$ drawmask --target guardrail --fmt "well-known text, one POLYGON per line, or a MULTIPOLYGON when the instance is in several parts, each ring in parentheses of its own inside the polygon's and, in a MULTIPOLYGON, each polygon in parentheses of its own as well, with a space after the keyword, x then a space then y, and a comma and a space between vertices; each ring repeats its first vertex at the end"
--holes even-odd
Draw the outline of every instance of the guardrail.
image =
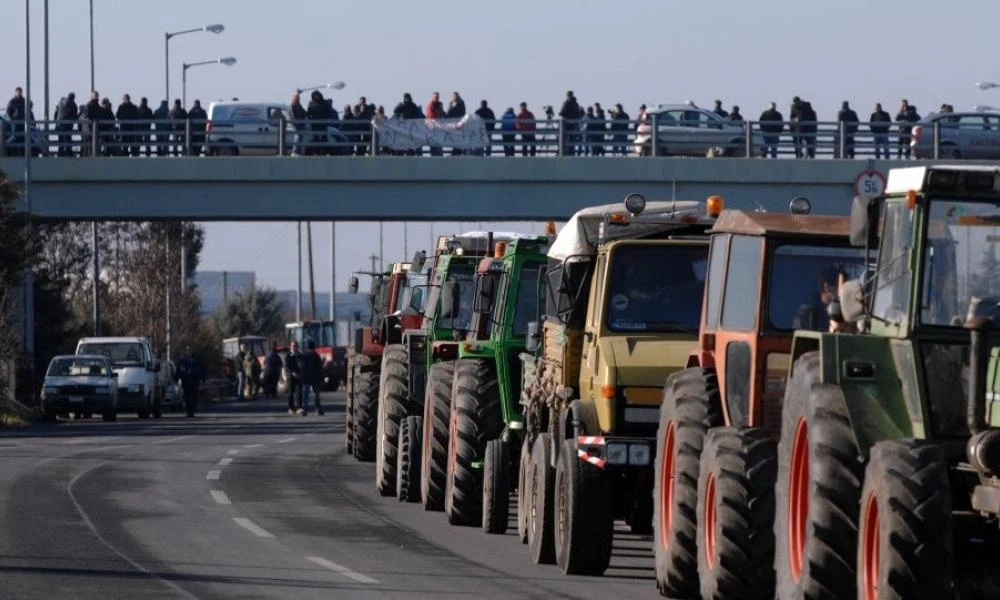
MULTIPOLYGON (((654 113, 649 122, 614 120, 598 122, 541 119, 527 122, 535 124, 534 131, 503 130, 501 121, 486 122, 491 145, 476 150, 425 147, 418 151, 397 151, 381 146, 374 126, 361 120, 335 121, 247 120, 220 122, 186 119, 67 121, 35 121, 30 135, 32 155, 42 157, 273 155, 353 156, 372 155, 577 156, 711 156, 797 158, 909 158, 918 146, 914 128, 923 128, 919 144, 921 158, 953 157, 948 141, 941 134, 965 128, 983 130, 983 126, 901 123, 858 123, 856 129, 843 122, 764 122, 754 121, 710 123, 702 121, 662 123, 654 113)), ((0 156, 23 156, 25 149, 24 121, 0 121, 0 156)), ((1000 128, 995 132, 1000 146, 1000 128)))

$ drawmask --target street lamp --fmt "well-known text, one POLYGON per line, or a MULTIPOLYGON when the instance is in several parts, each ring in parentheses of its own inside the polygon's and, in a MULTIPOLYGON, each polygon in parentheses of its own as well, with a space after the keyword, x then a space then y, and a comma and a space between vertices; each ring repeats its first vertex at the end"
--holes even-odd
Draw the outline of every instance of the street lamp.
POLYGON ((307 91, 322 89, 333 89, 340 90, 344 88, 346 84, 342 81, 335 81, 337 82, 323 84, 301 88, 297 88, 297 92, 300 93, 307 91))
POLYGON ((992 82, 984 81, 980 81, 975 85, 981 90, 985 90, 1000 87, 1000 84, 992 82))
POLYGON ((171 38, 178 35, 186 34, 204 31, 216 34, 223 32, 226 28, 221 24, 211 24, 202 27, 174 32, 165 32, 165 98, 169 104, 170 100, 169 87, 169 43, 171 38))
POLYGON ((227 66, 231 66, 237 63, 237 59, 234 57, 224 57, 219 59, 189 63, 183 63, 182 72, 182 90, 183 106, 187 107, 186 100, 186 71, 192 67, 214 64, 221 64, 227 66))

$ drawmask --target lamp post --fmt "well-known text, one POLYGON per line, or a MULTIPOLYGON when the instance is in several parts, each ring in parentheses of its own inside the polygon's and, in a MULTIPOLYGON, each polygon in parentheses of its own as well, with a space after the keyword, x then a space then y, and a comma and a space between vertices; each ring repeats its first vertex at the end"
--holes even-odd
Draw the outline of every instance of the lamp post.
POLYGON ((165 98, 169 104, 170 100, 169 85, 169 45, 170 39, 178 35, 186 34, 204 31, 217 34, 223 32, 226 28, 221 24, 210 24, 202 27, 174 32, 165 32, 165 98))
POLYGON ((994 82, 984 81, 980 81, 975 85, 981 90, 986 90, 1000 87, 1000 84, 994 82))
POLYGON ((237 58, 229 56, 213 60, 195 62, 193 63, 183 63, 182 68, 182 98, 183 106, 187 107, 186 100, 186 73, 189 68, 199 66, 214 64, 221 64, 227 66, 231 66, 237 63, 237 58))
POLYGON ((346 84, 342 81, 335 81, 337 82, 328 83, 305 87, 297 88, 297 92, 300 93, 307 91, 322 89, 333 89, 340 90, 344 88, 346 84))

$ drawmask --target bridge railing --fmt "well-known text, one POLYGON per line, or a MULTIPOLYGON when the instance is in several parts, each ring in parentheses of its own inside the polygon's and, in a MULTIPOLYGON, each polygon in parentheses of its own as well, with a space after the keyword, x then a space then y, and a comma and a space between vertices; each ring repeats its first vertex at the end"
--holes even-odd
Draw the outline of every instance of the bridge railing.
MULTIPOLYGON (((594 122, 545 119, 530 121, 536 127, 533 131, 506 130, 500 120, 486 122, 490 143, 479 150, 425 147, 417 151, 399 151, 381 145, 373 125, 359 120, 337 121, 248 120, 217 122, 193 119, 33 121, 29 141, 33 155, 43 157, 271 155, 314 156, 385 155, 570 156, 696 156, 840 158, 891 157, 908 158, 916 144, 913 128, 922 127, 921 156, 937 159, 943 152, 941 123, 857 123, 856 128, 844 122, 823 121, 807 123, 745 121, 707 124, 703 121, 659 121, 655 114, 648 121, 612 120, 594 122)), ((24 122, 0 120, 0 156, 23 156, 25 148, 24 122)))

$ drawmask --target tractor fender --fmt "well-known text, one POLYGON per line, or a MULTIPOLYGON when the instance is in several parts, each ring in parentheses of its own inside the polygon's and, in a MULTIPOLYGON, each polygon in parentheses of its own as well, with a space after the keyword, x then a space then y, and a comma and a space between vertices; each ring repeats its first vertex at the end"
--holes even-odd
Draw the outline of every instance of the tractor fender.
POLYGON ((569 410, 570 422, 567 427, 567 430, 571 429, 573 438, 583 435, 598 433, 599 429, 598 424, 598 418, 596 408, 593 403, 585 403, 580 400, 574 400, 569 405, 569 410))

